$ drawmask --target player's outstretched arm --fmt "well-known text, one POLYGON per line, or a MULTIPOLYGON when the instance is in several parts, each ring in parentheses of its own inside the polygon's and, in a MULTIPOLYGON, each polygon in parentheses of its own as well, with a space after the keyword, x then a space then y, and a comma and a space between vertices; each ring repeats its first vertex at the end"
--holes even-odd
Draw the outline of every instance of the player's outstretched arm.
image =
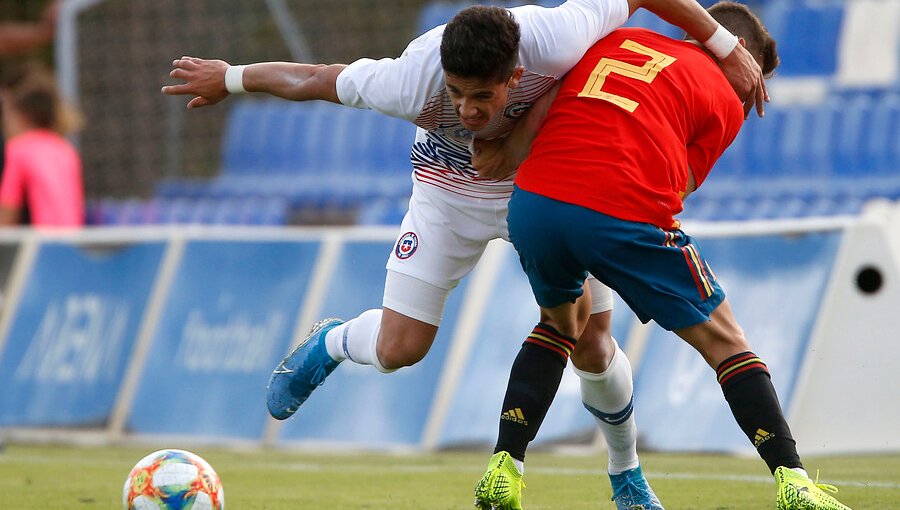
POLYGON ((242 66, 232 66, 221 60, 211 60, 185 56, 174 61, 170 76, 185 83, 162 87, 162 93, 169 95, 189 95, 194 97, 188 104, 188 109, 216 104, 232 93, 251 92, 260 92, 295 101, 322 100, 340 103, 336 89, 336 78, 346 66, 342 64, 320 65, 283 62, 258 63, 242 66))
POLYGON ((723 72, 743 102, 746 117, 755 105, 759 117, 763 116, 765 102, 769 100, 763 74, 759 65, 749 52, 740 45, 737 38, 726 30, 695 0, 628 0, 631 14, 638 8, 647 9, 668 22, 682 29, 695 40, 700 41, 718 58, 723 72))

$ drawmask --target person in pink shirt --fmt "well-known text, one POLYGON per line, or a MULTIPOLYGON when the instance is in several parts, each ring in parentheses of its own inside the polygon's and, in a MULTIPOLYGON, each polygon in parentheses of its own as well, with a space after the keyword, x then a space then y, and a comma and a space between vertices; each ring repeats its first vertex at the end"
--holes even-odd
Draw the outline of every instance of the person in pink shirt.
POLYGON ((0 97, 3 107, 3 128, 7 141, 5 151, 5 165, 0 183, 0 225, 13 225, 28 224, 38 227, 78 227, 84 225, 84 199, 81 158, 73 145, 63 135, 78 125, 75 116, 66 110, 59 97, 55 82, 49 73, 34 69, 30 69, 7 81, 0 88, 0 97))

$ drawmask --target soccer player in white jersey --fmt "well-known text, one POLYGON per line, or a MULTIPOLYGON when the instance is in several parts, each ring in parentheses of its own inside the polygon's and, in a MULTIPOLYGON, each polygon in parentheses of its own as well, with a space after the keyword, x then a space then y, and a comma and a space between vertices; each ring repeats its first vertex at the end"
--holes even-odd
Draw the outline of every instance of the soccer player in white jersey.
MULTIPOLYGON (((489 240, 509 238, 506 225, 507 204, 512 188, 512 176, 499 180, 480 179, 471 164, 472 140, 503 137, 536 99, 553 86, 595 42, 619 26, 640 6, 650 10, 706 44, 720 59, 727 76, 745 100, 745 114, 755 106, 761 116, 766 93, 762 73, 752 56, 694 0, 570 0, 555 8, 524 6, 509 9, 478 7, 466 9, 449 24, 457 28, 450 36, 442 25, 413 40, 399 58, 361 59, 349 64, 321 65, 279 62, 232 66, 223 61, 184 57, 174 61, 171 76, 186 83, 162 87, 166 95, 192 95, 188 108, 217 104, 232 93, 260 92, 295 101, 322 100, 368 109, 411 121, 419 127, 411 156, 415 176, 410 208, 401 225, 401 233, 389 259, 382 308, 369 310, 348 322, 330 318, 315 325, 307 338, 272 371, 267 396, 268 411, 277 419, 289 418, 342 360, 371 365, 385 373, 414 364, 423 358, 434 341, 448 294, 476 264, 489 240), (441 57, 452 57, 454 68, 447 68, 441 57)), ((619 417, 631 400, 631 371, 623 352, 616 352, 616 363, 587 356, 573 357, 594 408, 619 417)), ((610 470, 618 473, 638 467, 634 422, 630 415, 624 420, 600 425, 610 447, 610 470)), ((611 291, 594 280, 582 309, 590 308, 591 319, 579 342, 580 351, 587 352, 610 332, 611 291)), ((644 502, 646 509, 662 509, 642 475, 630 500, 644 502)), ((521 508, 517 495, 501 508, 521 508)), ((515 459, 521 472, 523 459, 515 459)))

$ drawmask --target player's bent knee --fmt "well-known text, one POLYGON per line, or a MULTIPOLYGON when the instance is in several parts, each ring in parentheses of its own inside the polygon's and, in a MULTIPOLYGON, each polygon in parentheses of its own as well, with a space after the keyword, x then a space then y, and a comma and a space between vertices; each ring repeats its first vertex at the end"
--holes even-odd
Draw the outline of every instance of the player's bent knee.
POLYGON ((590 316, 586 327, 579 338, 571 357, 574 366, 580 370, 592 373, 600 373, 606 370, 615 354, 616 350, 616 344, 611 334, 611 310, 599 313, 595 313, 590 316))
POLYGON ((439 326, 418 320, 388 308, 384 308, 376 348, 376 352, 379 364, 385 369, 391 370, 413 365, 422 360, 432 346, 439 326))
POLYGON ((607 369, 615 354, 616 350, 616 344, 608 330, 596 335, 582 335, 571 356, 572 364, 581 371, 592 373, 602 373, 607 369))
POLYGON ((405 341, 407 342, 387 342, 387 345, 382 346, 380 341, 377 352, 379 361, 384 368, 389 369, 397 369, 416 364, 424 358, 429 349, 422 347, 420 343, 405 341))

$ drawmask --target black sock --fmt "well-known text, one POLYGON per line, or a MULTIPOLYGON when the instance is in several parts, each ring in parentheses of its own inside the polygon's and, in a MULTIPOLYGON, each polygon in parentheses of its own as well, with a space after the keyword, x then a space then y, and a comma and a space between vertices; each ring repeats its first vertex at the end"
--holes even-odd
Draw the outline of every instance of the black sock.
POLYGON ((759 454, 773 473, 778 466, 793 468, 802 466, 796 445, 782 411, 766 365, 753 352, 744 352, 731 357, 722 362, 716 370, 717 377, 737 423, 757 449, 759 454))
POLYGON ((576 341, 559 333, 553 328, 540 322, 525 341, 513 364, 503 405, 499 429, 499 435, 495 452, 508 451, 513 458, 523 461, 528 444, 534 439, 559 387, 563 371, 576 341))

